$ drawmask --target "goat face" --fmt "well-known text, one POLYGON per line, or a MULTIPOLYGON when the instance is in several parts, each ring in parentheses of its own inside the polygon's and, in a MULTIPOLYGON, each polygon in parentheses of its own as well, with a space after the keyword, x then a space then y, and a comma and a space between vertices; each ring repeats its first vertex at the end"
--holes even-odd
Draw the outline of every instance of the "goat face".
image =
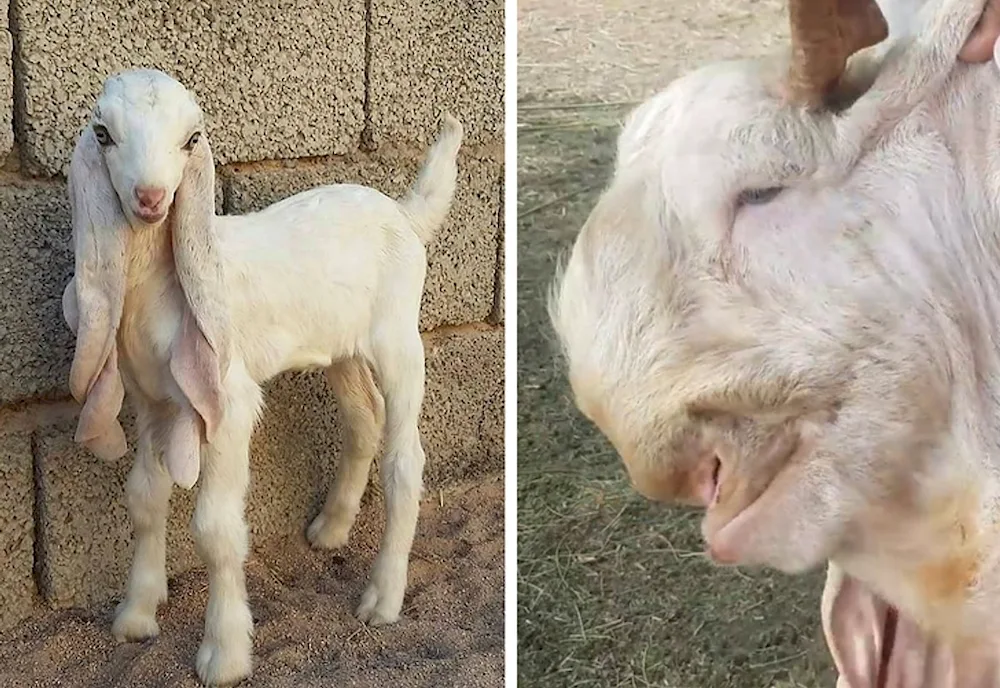
POLYGON ((875 518, 902 518, 918 509, 917 485, 926 478, 931 454, 941 449, 950 422, 951 354, 944 332, 954 320, 962 289, 946 262, 957 255, 941 227, 964 227, 958 182, 953 159, 937 137, 919 135, 920 117, 905 119, 881 149, 865 154, 844 173, 830 167, 835 156, 823 144, 836 116, 787 107, 773 64, 740 63, 712 66, 682 78, 633 114, 620 138, 616 176, 584 226, 556 286, 550 311, 568 361, 571 386, 579 407, 615 445, 637 490, 649 498, 706 506, 703 529, 711 554, 720 562, 768 565, 791 573, 814 567, 849 546, 875 518))
POLYGON ((96 104, 90 125, 102 151, 109 175, 122 207, 131 225, 140 227, 161 222, 167 215, 191 153, 203 134, 204 126, 202 113, 193 96, 185 87, 164 73, 154 70, 130 70, 107 80, 96 104))

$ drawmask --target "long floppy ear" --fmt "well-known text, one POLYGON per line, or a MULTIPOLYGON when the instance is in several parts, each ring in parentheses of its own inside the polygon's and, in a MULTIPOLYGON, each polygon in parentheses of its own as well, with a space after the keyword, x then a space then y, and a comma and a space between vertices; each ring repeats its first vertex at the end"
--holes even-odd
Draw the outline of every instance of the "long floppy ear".
POLYGON ((75 274, 70 283, 73 294, 64 293, 64 314, 77 336, 69 383, 72 396, 83 405, 75 439, 103 459, 114 460, 123 455, 127 449, 124 433, 117 419, 125 395, 117 364, 116 336, 122 313, 125 294, 126 260, 130 230, 92 129, 88 126, 78 139, 71 162, 68 181, 75 256, 75 274))
MULTIPOLYGON (((203 422, 206 442, 212 443, 224 413, 224 399, 222 384, 230 359, 230 336, 224 271, 214 232, 215 205, 214 170, 212 155, 206 136, 202 136, 192 151, 182 180, 176 192, 171 218, 175 268, 189 308, 183 319, 180 332, 172 347, 170 365, 171 372, 188 401, 203 422)), ((196 468, 178 466, 179 473, 189 477, 196 468)), ((187 459, 192 462, 199 461, 196 454, 187 459)))
POLYGON ((837 688, 957 688, 994 685, 997 674, 997 662, 995 649, 984 654, 965 648, 959 657, 945 644, 932 638, 918 627, 914 621, 901 615, 860 581, 848 575, 835 564, 830 562, 821 603, 822 624, 825 638, 839 675, 837 688))
MULTIPOLYGON (((821 602, 821 612, 823 632, 830 652, 839 675, 837 688, 878 688, 880 674, 884 673, 883 652, 887 626, 891 636, 895 633, 894 620, 889 618, 889 606, 872 594, 858 581, 847 575, 835 564, 829 563, 821 602)), ((889 645, 894 641, 890 636, 889 645)))

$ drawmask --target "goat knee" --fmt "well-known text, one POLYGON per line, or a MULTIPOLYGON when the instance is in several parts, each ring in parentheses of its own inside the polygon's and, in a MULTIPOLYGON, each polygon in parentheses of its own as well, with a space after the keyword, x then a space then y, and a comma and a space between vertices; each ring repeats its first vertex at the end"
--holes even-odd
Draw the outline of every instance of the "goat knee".
POLYGON ((419 440, 415 439, 405 445, 405 449, 398 450, 388 453, 381 469, 381 479, 386 498, 390 501, 403 500, 415 502, 420 499, 423 488, 422 478, 425 461, 425 455, 419 440))
POLYGON ((171 488, 170 483, 154 474, 152 470, 136 466, 130 472, 126 483, 125 492, 127 509, 133 525, 138 530, 147 530, 158 526, 161 520, 165 519, 171 488))
POLYGON ((213 503, 209 504, 202 501, 198 505, 192 520, 191 529, 197 553, 208 566, 210 571, 222 567, 241 567, 247 555, 248 549, 248 531, 242 512, 242 504, 213 503))

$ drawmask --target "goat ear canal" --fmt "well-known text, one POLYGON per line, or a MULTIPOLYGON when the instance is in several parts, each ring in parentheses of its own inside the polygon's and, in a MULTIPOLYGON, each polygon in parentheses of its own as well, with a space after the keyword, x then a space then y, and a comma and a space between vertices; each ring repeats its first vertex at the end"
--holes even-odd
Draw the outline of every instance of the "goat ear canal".
POLYGON ((87 127, 78 139, 71 162, 68 180, 75 262, 75 275, 66 289, 63 299, 65 317, 77 336, 69 383, 72 396, 83 405, 76 439, 102 458, 113 460, 124 454, 127 448, 123 431, 117 419, 121 409, 124 393, 117 363, 116 339, 124 302, 129 226, 112 183, 92 128, 87 127))
POLYGON ((207 137, 201 136, 194 146, 188 161, 184 176, 177 190, 172 215, 172 238, 176 271, 188 306, 178 338, 173 347, 170 369, 187 400, 203 421, 207 441, 211 443, 224 413, 224 399, 222 385, 230 360, 230 334, 224 269, 214 231, 215 207, 214 165, 207 137))

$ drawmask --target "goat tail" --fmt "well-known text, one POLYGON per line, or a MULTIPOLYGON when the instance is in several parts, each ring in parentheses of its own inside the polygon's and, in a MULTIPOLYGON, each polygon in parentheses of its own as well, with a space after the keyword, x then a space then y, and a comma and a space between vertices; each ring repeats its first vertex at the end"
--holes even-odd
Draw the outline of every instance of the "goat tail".
POLYGON ((428 152, 418 178, 402 202, 403 207, 413 219, 415 230, 422 242, 426 245, 432 241, 436 232, 443 223, 452 203, 457 183, 457 155, 463 139, 463 129, 461 123, 451 115, 445 112, 439 137, 428 152))

